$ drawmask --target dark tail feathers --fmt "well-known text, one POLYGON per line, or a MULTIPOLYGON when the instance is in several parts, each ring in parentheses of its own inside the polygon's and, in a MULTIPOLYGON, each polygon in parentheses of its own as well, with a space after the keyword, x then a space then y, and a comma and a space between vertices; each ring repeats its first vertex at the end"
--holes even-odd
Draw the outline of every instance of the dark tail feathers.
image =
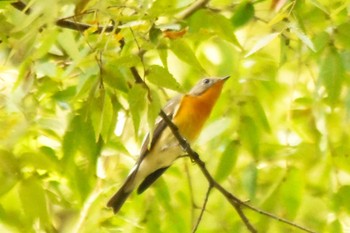
POLYGON ((133 175, 129 175, 127 179, 119 190, 114 194, 112 198, 108 201, 107 206, 113 208, 113 212, 116 214, 121 208, 126 200, 133 190, 134 188, 132 182, 133 184, 133 175))

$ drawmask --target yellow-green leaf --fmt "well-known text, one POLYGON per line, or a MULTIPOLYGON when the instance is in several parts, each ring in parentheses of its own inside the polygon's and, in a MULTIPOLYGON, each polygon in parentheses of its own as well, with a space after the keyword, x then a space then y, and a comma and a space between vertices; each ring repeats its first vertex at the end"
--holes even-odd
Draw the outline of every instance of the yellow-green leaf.
POLYGON ((160 66, 156 65, 152 65, 149 69, 147 73, 147 80, 152 83, 161 87, 168 88, 170 89, 179 91, 180 89, 180 85, 172 75, 164 68, 160 66))
POLYGON ((137 134, 139 127, 141 116, 145 108, 146 104, 146 98, 147 91, 143 85, 139 84, 134 84, 136 85, 133 85, 128 94, 128 101, 133 122, 135 131, 135 134, 137 134))

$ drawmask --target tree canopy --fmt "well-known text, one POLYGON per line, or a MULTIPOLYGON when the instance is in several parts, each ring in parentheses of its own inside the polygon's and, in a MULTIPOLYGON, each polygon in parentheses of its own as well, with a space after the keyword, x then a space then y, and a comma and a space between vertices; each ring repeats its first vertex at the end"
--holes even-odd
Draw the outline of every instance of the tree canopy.
POLYGON ((103 1, 81 0, 47 1, 33 0, 13 1, 0 1, 0 125, 0 232, 255 232, 345 232, 350 230, 350 129, 350 41, 349 0, 232 0, 165 0, 127 1, 115 0, 103 1), (199 139, 186 149, 200 158, 181 158, 149 189, 139 196, 134 193, 116 216, 106 206, 106 202, 122 183, 137 159, 142 140, 147 132, 151 131, 162 106, 172 97, 188 91, 201 77, 221 77, 231 75, 199 139))

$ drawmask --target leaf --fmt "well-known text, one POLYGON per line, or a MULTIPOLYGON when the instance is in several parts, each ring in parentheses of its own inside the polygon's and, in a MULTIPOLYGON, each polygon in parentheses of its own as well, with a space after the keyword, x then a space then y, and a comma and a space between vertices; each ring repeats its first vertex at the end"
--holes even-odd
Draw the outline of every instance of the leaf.
POLYGON ((332 105, 334 105, 338 99, 339 96, 341 91, 342 84, 344 80, 345 71, 342 60, 340 56, 335 50, 336 49, 331 49, 326 55, 322 62, 320 66, 319 80, 322 85, 324 85, 327 91, 328 95, 328 97, 332 105))
POLYGON ((254 16, 255 11, 252 3, 247 1, 244 1, 239 4, 235 10, 234 14, 231 19, 233 26, 237 28, 242 26, 244 25, 251 20, 254 16))
POLYGON ((296 35, 306 46, 314 52, 316 52, 316 50, 315 46, 310 38, 298 27, 294 24, 290 23, 292 24, 289 24, 290 31, 296 35))
POLYGON ((210 27, 212 27, 216 35, 221 38, 239 47, 240 48, 242 48, 234 33, 234 28, 231 23, 229 19, 228 20, 225 16, 218 14, 210 14, 209 20, 211 21, 210 27), (217 23, 212 23, 212 22, 216 22, 217 23))
POLYGON ((237 46, 242 49, 242 47, 236 37, 234 33, 234 29, 231 20, 220 14, 216 14, 210 11, 204 10, 200 10, 191 17, 190 22, 190 31, 200 36, 207 36, 208 32, 213 36, 217 36, 237 46))
POLYGON ((238 157, 238 153, 239 145, 238 141, 231 141, 226 147, 223 153, 222 154, 220 161, 215 174, 215 178, 217 181, 221 181, 228 177, 236 163, 238 157))
POLYGON ((38 220, 42 223, 47 223, 49 218, 47 210, 47 207, 45 195, 43 188, 40 183, 38 179, 32 176, 31 178, 23 180, 20 184, 18 192, 22 206, 22 210, 24 211, 26 217, 31 219, 33 223, 38 220))
MULTIPOLYGON (((149 129, 149 132, 153 132, 153 128, 155 124, 156 118, 158 117, 161 107, 161 102, 159 97, 157 93, 153 90, 151 90, 150 93, 151 101, 148 105, 147 117, 149 129)), ((153 136, 154 135, 150 135, 151 139, 153 136)))
POLYGON ((293 219, 295 218, 302 201, 303 195, 304 186, 304 182, 303 177, 299 169, 295 168, 290 168, 292 169, 289 169, 286 177, 284 181, 281 186, 281 202, 283 203, 283 207, 284 211, 287 215, 289 218, 293 219))
POLYGON ((254 46, 249 50, 245 56, 245 58, 250 56, 258 51, 267 45, 276 38, 281 33, 277 32, 274 32, 276 33, 267 34, 269 35, 264 36, 256 42, 254 46))
POLYGON ((111 100, 109 95, 103 91, 101 91, 99 96, 94 98, 93 102, 90 106, 91 112, 91 119, 95 134, 95 139, 96 143, 98 140, 101 135, 103 139, 106 143, 108 141, 111 130, 110 129, 112 126, 114 111, 113 113, 113 108, 111 100))
POLYGON ((205 70, 203 68, 197 59, 192 49, 184 39, 179 39, 175 40, 171 40, 170 48, 179 59, 183 61, 200 71, 201 71, 205 70))
POLYGON ((67 54, 75 61, 76 61, 80 60, 81 54, 80 56, 80 52, 78 48, 78 44, 76 42, 72 31, 65 30, 58 34, 57 38, 58 42, 62 47, 67 54))
POLYGON ((152 83, 159 86, 170 89, 178 91, 180 90, 180 85, 172 75, 167 70, 160 66, 156 65, 152 65, 147 72, 147 80, 152 83))
POLYGON ((336 34, 335 32, 335 36, 336 42, 340 45, 347 49, 350 49, 350 42, 349 44, 350 38, 350 23, 346 22, 338 26, 336 30, 337 32, 336 34))
POLYGON ((256 192, 257 180, 257 168, 255 163, 251 163, 244 171, 243 175, 243 179, 244 185, 249 194, 249 198, 253 200, 256 192))
POLYGON ((130 110, 132 117, 133 122, 136 136, 139 129, 141 113, 144 111, 146 104, 146 96, 147 92, 145 88, 140 84, 137 84, 133 85, 128 94, 128 101, 130 110))
POLYGON ((270 132, 270 126, 267 117, 263 108, 260 103, 260 102, 257 98, 253 98, 250 105, 246 106, 249 108, 248 110, 251 116, 256 120, 256 124, 259 125, 261 125, 262 128, 268 132, 270 132))
POLYGON ((19 163, 18 158, 16 158, 13 154, 9 152, 4 150, 0 150, 0 179, 2 183, 1 182, 0 191, 0 197, 4 194, 11 190, 12 187, 18 182, 18 178, 17 175, 20 174, 19 163))
POLYGON ((348 204, 348 198, 350 195, 350 185, 343 185, 338 189, 333 198, 334 202, 333 204, 335 209, 339 211, 340 210, 345 210, 349 215, 350 213, 350 208, 348 204))
POLYGON ((115 64, 114 62, 110 62, 104 66, 104 69, 102 73, 103 80, 110 86, 119 90, 123 92, 127 92, 128 90, 128 86, 126 81, 125 74, 121 71, 124 69, 121 69, 119 65, 115 64))
POLYGON ((260 136, 258 127, 257 127, 255 122, 251 117, 247 116, 242 116, 241 119, 239 130, 239 134, 241 138, 242 143, 250 152, 254 157, 258 157, 259 143, 260 136))
POLYGON ((317 0, 310 0, 310 3, 321 10, 328 15, 329 15, 329 13, 325 6, 324 6, 317 0))

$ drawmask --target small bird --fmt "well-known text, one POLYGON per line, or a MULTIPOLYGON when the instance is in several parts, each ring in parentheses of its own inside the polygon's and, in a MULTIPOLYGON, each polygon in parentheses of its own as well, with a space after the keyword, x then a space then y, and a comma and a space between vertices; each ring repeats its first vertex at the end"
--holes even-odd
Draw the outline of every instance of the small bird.
MULTIPOLYGON (((137 193, 141 194, 163 174, 172 164, 177 158, 183 154, 183 150, 172 132, 163 119, 159 117, 156 122, 152 136, 148 133, 142 145, 139 158, 121 187, 108 202, 107 206, 113 208, 114 213, 117 213, 133 190, 137 187, 137 193)), ((190 144, 197 138, 210 114, 212 109, 221 93, 224 83, 230 76, 222 78, 206 78, 201 80, 192 88, 188 94, 178 96, 170 100, 165 106, 163 110, 177 127, 181 136, 185 138, 190 144)))

